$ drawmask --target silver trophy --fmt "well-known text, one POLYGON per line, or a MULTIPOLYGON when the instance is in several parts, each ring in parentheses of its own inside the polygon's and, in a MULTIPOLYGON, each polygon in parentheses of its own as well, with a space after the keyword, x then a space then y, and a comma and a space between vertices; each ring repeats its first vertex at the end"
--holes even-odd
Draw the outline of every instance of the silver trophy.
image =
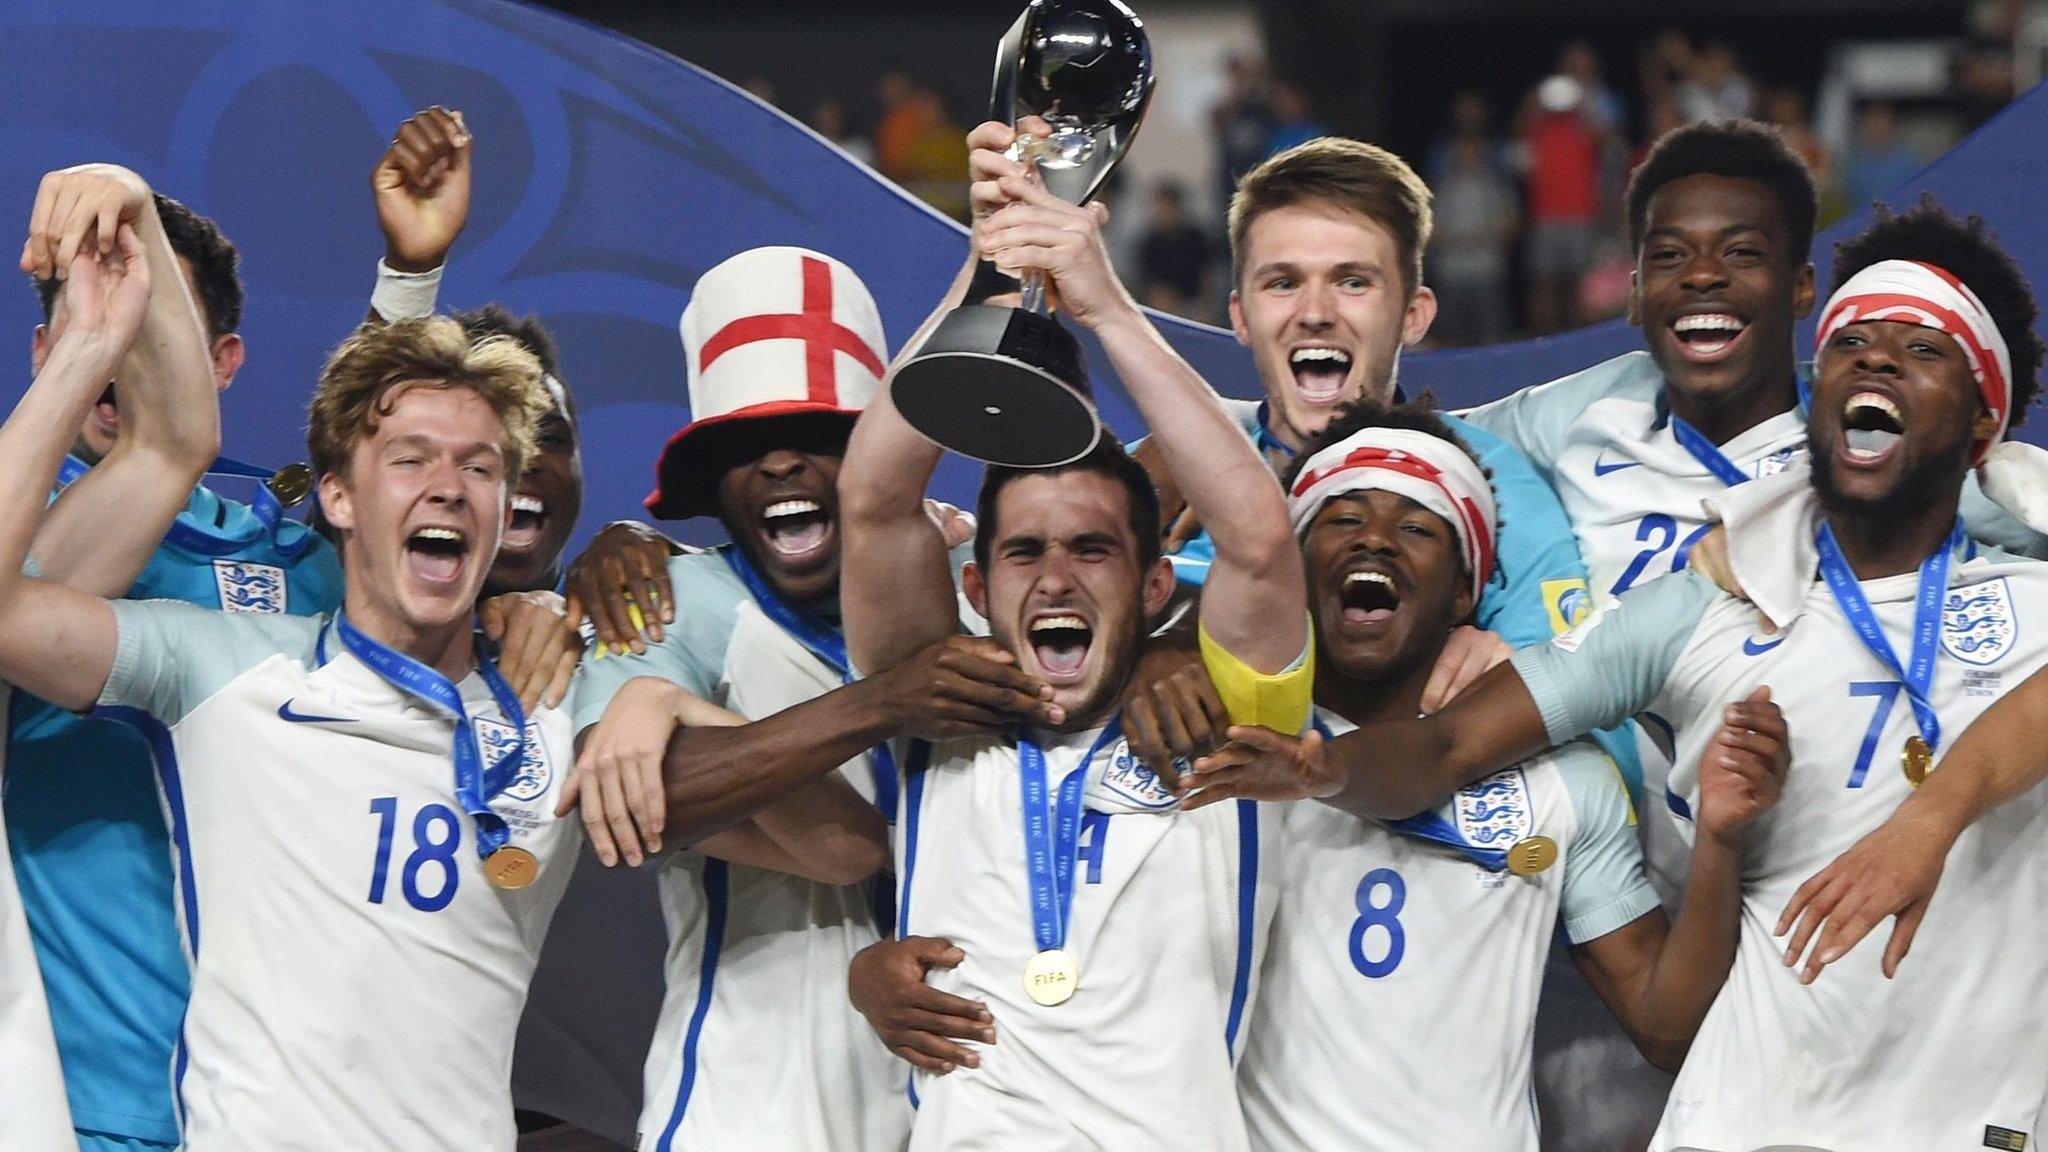
MULTIPOLYGON (((1025 277, 1021 308, 969 304, 946 315, 917 353, 897 370, 891 390, 897 408, 921 434, 951 451, 987 462, 1017 467, 1050 467, 1077 459, 1093 449, 1102 431, 1077 339, 1047 312, 1044 276, 1034 271, 1025 277)), ((1013 124, 1026 115, 1042 116, 1053 128, 1049 138, 1022 137, 1009 155, 1027 161, 1049 192, 1070 203, 1084 204, 1097 193, 1136 137, 1155 81, 1143 23, 1119 0, 1033 0, 999 43, 990 117, 1013 124)))

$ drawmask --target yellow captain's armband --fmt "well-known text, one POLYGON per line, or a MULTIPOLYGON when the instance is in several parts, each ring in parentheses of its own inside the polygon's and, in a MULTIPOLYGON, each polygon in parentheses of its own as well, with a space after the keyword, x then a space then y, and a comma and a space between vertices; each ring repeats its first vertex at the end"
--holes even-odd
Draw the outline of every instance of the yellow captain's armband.
POLYGON ((1274 674, 1259 673, 1213 640, 1205 625, 1198 625, 1199 650, 1206 670, 1234 724, 1265 727, 1278 732, 1293 734, 1304 731, 1309 723, 1313 688, 1313 624, 1310 620, 1309 639, 1300 657, 1289 668, 1274 674))

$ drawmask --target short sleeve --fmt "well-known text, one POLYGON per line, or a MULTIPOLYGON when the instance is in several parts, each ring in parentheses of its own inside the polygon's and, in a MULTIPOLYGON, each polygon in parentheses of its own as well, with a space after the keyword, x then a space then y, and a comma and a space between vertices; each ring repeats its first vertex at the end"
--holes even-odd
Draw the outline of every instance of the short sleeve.
POLYGON ((1304 731, 1311 714, 1314 673, 1314 627, 1310 621, 1309 640, 1300 656, 1287 668, 1272 674, 1261 674, 1221 646, 1199 622, 1197 627, 1199 649, 1205 668, 1233 722, 1290 734, 1304 731))
POLYGON ((1549 643, 1519 650, 1510 660, 1540 711, 1548 738, 1557 745, 1598 728, 1610 727, 1646 707, 1661 690, 1708 606, 1722 594, 1712 583, 1687 570, 1634 588, 1592 615, 1572 631, 1549 643))
POLYGON ((1521 452, 1508 443, 1454 417, 1451 423, 1490 473, 1498 507, 1497 573, 1482 595, 1476 618, 1479 626, 1497 634, 1517 649, 1545 641, 1574 627, 1590 607, 1587 578, 1569 518, 1548 482, 1521 452))
POLYGON ((1634 810, 1618 769, 1609 758, 1588 743, 1574 741, 1552 754, 1577 820, 1578 832, 1567 851, 1561 896, 1561 914, 1567 939, 1576 946, 1617 930, 1658 907, 1660 900, 1647 878, 1641 848, 1636 835, 1634 810))
POLYGON ((646 653, 617 655, 593 647, 585 653, 570 716, 578 734, 600 720, 615 695, 628 680, 644 676, 658 677, 677 684, 703 699, 719 702, 727 649, 730 643, 738 601, 744 595, 719 556, 709 553, 692 553, 670 558, 669 570, 677 607, 677 622, 665 628, 662 640, 648 644, 646 653))
POLYGON ((176 724, 201 703, 244 672, 281 653, 309 660, 320 619, 224 613, 177 601, 160 600, 138 601, 108 601, 116 619, 117 641, 113 664, 98 702, 101 706, 134 708, 148 713, 167 725, 176 724))

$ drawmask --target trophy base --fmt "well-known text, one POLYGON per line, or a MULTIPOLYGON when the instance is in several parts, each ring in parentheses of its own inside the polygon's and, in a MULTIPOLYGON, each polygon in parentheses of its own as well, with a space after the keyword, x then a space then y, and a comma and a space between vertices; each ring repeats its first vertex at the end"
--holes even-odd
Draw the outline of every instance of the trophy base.
POLYGON ((943 319, 915 357, 898 367, 890 388, 897 409, 921 435, 952 452, 993 464, 1022 468, 1051 467, 1077 460, 1093 449, 1101 433, 1101 420, 1089 396, 1078 341, 1054 319, 1019 309, 972 304, 954 310, 943 319))

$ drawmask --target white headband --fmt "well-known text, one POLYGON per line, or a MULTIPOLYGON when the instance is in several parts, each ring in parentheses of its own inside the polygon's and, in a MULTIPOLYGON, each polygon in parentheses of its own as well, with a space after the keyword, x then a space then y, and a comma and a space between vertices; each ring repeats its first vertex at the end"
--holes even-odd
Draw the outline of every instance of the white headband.
POLYGON ((1496 507, 1492 488, 1483 471, 1459 444, 1426 433, 1402 428, 1374 427, 1362 430, 1314 454, 1305 462, 1289 492, 1289 511, 1295 534, 1304 535, 1318 511, 1329 499, 1359 491, 1382 490, 1406 497, 1446 520, 1456 531, 1476 602, 1493 570, 1496 507))
POLYGON ((1816 360, 1823 354, 1835 332, 1849 324, 1875 320, 1903 322, 1942 331, 1958 341, 1978 385, 1982 401, 1997 419, 1997 433, 1974 449, 1970 463, 1979 464, 1990 447, 2003 439, 2011 416, 2011 361, 2008 346, 1985 306, 1970 288, 1946 270, 1920 261, 1884 260, 1853 274, 1826 302, 1816 333, 1816 360))

